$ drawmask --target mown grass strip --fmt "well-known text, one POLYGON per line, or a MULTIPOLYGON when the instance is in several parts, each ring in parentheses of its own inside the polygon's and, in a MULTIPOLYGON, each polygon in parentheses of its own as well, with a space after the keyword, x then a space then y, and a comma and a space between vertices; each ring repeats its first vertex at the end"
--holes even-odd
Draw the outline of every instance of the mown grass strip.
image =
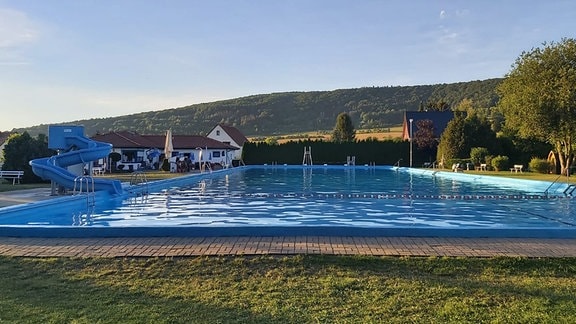
POLYGON ((346 256, 298 256, 276 257, 143 258, 112 259, 26 258, 0 257, 0 322, 67 322, 90 323, 100 322, 211 323, 280 323, 341 322, 357 323, 382 322, 503 322, 510 323, 576 322, 576 259, 474 258, 409 258, 346 256))

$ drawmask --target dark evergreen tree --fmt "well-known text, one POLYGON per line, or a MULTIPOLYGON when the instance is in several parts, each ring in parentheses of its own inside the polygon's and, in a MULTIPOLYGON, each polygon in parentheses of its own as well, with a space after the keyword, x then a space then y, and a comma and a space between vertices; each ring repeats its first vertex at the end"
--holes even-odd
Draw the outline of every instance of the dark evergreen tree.
POLYGON ((454 118, 447 125, 443 133, 442 133, 438 147, 437 156, 437 160, 445 163, 444 167, 450 160, 462 158, 469 153, 465 151, 465 117, 461 114, 456 114, 454 118))
POLYGON ((347 113, 340 113, 337 118, 335 127, 332 134, 332 141, 337 143, 350 142, 355 142, 355 132, 354 127, 352 121, 350 117, 347 113))
POLYGON ((470 158, 470 152, 473 147, 485 147, 491 152, 497 153, 500 152, 496 135, 491 129, 490 123, 486 120, 482 120, 475 115, 470 116, 466 118, 464 113, 456 114, 454 119, 449 122, 441 137, 437 155, 438 160, 444 159, 445 161, 455 159, 466 159, 470 158))

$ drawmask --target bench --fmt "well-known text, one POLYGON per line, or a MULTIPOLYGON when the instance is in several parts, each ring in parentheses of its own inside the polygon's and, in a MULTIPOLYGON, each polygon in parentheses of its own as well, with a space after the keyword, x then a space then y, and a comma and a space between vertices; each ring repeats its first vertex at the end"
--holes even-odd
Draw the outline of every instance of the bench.
POLYGON ((94 175, 103 175, 105 172, 106 171, 104 166, 97 166, 99 167, 94 167, 92 168, 93 174, 94 175))
POLYGON ((523 170, 523 165, 514 165, 513 168, 510 168, 511 173, 512 172, 517 172, 515 173, 519 172, 521 173, 523 172, 522 168, 523 170))
POLYGON ((0 179, 12 179, 13 185, 16 183, 20 183, 20 180, 24 174, 24 171, 4 171, 0 170, 0 179))
POLYGON ((476 169, 478 171, 487 171, 487 164, 480 164, 478 168, 477 166, 476 169))

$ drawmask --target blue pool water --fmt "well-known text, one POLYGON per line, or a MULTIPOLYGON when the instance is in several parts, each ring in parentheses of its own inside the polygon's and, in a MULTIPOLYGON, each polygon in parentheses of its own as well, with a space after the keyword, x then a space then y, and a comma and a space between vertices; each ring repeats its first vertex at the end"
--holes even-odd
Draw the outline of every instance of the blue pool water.
POLYGON ((93 206, 88 206, 86 196, 41 204, 36 207, 15 208, 3 213, 0 208, 0 235, 93 236, 180 235, 356 235, 556 237, 573 237, 576 229, 576 215, 573 211, 573 199, 562 194, 566 186, 547 182, 520 180, 437 171, 386 167, 312 167, 271 166, 267 167, 246 167, 152 183, 148 194, 113 197, 99 193, 93 206))

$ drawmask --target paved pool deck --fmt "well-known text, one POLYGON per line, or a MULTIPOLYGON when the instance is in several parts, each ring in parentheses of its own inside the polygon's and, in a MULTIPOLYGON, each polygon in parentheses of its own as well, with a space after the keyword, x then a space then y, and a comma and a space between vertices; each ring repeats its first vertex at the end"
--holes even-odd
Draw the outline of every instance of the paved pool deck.
POLYGON ((0 255, 24 257, 181 257, 247 255, 289 255, 304 254, 394 256, 407 256, 492 257, 496 256, 519 257, 576 257, 576 239, 504 239, 482 238, 421 238, 399 237, 340 237, 306 236, 304 237, 192 237, 176 238, 172 237, 106 238, 28 238, 0 237, 0 255))
MULTIPOLYGON (((496 256, 519 257, 576 257, 576 239, 473 238, 401 237, 345 237, 323 236, 282 236, 276 237, 238 236, 236 237, 136 237, 124 238, 120 237, 106 238, 36 238, 0 237, 0 255, 23 257, 186 257, 209 256, 250 255, 290 255, 303 254, 397 256, 407 256, 492 257, 496 256)), ((0 207, 46 199, 50 199, 49 189, 34 189, 0 193, 0 207)))

